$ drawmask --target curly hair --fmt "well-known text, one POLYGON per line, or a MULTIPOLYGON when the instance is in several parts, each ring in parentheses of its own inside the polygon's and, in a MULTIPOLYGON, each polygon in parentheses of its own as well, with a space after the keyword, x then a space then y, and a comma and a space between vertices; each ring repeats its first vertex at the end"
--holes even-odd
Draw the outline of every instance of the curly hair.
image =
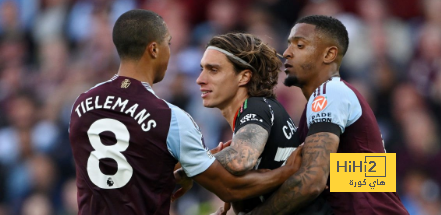
POLYGON ((236 73, 248 69, 252 71, 252 79, 247 83, 248 95, 250 96, 275 98, 274 88, 277 84, 280 67, 282 63, 275 49, 264 43, 254 35, 242 33, 230 33, 222 35, 215 36, 208 42, 207 46, 214 46, 225 50, 229 52, 250 64, 253 68, 250 67, 227 55, 226 56, 229 61, 233 64, 236 73))

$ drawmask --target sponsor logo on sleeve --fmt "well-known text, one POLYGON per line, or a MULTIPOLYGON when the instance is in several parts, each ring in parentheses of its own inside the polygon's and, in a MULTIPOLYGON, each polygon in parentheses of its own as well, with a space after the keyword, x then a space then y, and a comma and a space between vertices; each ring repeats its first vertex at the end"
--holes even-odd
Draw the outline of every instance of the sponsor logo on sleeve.
POLYGON ((332 115, 333 114, 324 112, 322 113, 312 114, 309 119, 309 123, 312 124, 322 122, 332 122, 332 115))
POLYGON ((255 118, 258 116, 255 114, 248 114, 244 116, 243 116, 240 121, 240 124, 242 124, 249 121, 256 121, 263 122, 263 120, 261 119, 255 118))
POLYGON ((315 112, 319 112, 326 108, 327 104, 327 100, 326 97, 322 96, 317 96, 312 103, 312 111, 315 112))

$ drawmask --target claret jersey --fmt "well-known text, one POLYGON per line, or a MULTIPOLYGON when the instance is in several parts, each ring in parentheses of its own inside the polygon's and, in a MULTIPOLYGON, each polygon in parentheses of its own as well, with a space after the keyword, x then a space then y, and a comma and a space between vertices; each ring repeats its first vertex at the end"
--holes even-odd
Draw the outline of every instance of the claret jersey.
MULTIPOLYGON (((320 132, 330 132, 339 135, 340 140, 337 153, 384 153, 385 151, 382 138, 379 127, 373 112, 367 102, 355 88, 343 80, 339 77, 333 77, 318 87, 313 93, 309 99, 300 121, 299 126, 299 135, 302 143, 308 135, 320 132)), ((336 214, 382 214, 399 215, 408 214, 396 192, 330 192, 326 189, 322 194, 331 205, 336 214)))
POLYGON ((114 76, 111 80, 97 85, 79 96, 73 106, 71 116, 69 135, 75 161, 77 179, 79 214, 169 214, 171 195, 175 185, 173 173, 175 164, 179 161, 188 176, 192 177, 204 171, 214 162, 214 158, 206 148, 203 142, 203 138, 198 126, 186 112, 171 104, 157 97, 152 89, 148 84, 128 77, 114 76))

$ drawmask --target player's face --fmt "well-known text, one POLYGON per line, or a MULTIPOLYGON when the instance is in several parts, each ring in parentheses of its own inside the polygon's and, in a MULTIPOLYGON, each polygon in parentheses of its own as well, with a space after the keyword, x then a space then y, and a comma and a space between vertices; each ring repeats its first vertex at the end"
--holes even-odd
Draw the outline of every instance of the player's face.
POLYGON ((288 38, 288 46, 283 55, 286 59, 285 64, 285 72, 287 76, 284 83, 287 86, 296 86, 301 87, 307 84, 313 80, 317 73, 317 66, 320 65, 320 49, 319 45, 320 41, 315 31, 315 26, 310 24, 301 23, 295 25, 292 30, 288 38))
POLYGON ((240 77, 235 73, 233 64, 227 60, 226 55, 218 51, 209 49, 210 50, 206 50, 201 61, 201 73, 196 81, 198 85, 200 85, 201 96, 203 100, 203 105, 206 107, 215 107, 222 109, 228 106, 233 100, 239 88, 239 83, 240 77))
POLYGON ((158 72, 153 83, 161 82, 165 75, 165 73, 167 69, 170 56, 170 49, 171 35, 167 32, 164 38, 164 40, 159 43, 158 44, 159 53, 161 53, 158 55, 159 65, 158 72))

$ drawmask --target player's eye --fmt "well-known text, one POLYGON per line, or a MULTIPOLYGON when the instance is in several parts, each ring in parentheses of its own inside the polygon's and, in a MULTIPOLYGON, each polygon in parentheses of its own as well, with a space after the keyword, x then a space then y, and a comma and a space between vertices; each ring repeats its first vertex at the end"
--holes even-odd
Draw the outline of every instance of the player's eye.
POLYGON ((304 47, 305 46, 301 44, 297 44, 297 47, 300 49, 304 47))

